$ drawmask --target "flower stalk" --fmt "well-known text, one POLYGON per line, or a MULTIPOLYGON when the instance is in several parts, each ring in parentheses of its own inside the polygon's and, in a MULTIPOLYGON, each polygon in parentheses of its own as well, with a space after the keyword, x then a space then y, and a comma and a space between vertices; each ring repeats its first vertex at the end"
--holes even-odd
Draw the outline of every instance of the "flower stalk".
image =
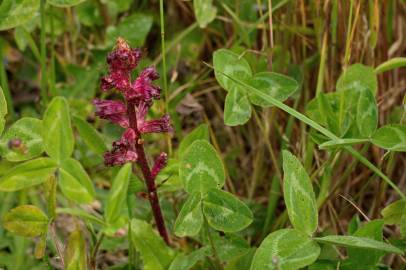
POLYGON ((160 153, 151 170, 144 148, 144 141, 141 134, 152 133, 172 132, 169 115, 165 115, 159 119, 146 120, 148 112, 152 105, 153 101, 160 98, 160 88, 151 82, 159 78, 158 74, 154 67, 149 67, 143 70, 133 82, 131 79, 131 73, 136 67, 141 57, 141 51, 138 49, 132 49, 122 38, 118 38, 115 48, 107 57, 107 61, 109 65, 109 74, 101 79, 101 89, 107 91, 113 89, 120 91, 124 98, 125 102, 114 100, 93 100, 96 107, 96 115, 103 119, 106 119, 126 129, 120 139, 114 142, 111 151, 104 153, 104 161, 107 166, 119 166, 129 162, 138 164, 145 181, 148 193, 148 197, 152 210, 158 231, 165 242, 169 245, 170 241, 166 228, 159 201, 155 179, 158 174, 166 165, 167 161, 167 157, 166 153, 160 153))

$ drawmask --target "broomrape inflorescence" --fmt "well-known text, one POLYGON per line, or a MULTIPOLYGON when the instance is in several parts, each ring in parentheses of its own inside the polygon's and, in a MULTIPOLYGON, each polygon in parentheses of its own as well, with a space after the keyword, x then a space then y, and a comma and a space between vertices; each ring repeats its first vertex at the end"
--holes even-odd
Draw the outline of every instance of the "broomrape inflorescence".
POLYGON ((157 133, 168 132, 172 130, 169 115, 165 115, 159 119, 149 120, 145 120, 154 100, 160 99, 160 88, 152 83, 160 76, 154 67, 149 67, 143 70, 133 82, 131 76, 131 72, 136 68, 141 56, 141 51, 136 48, 131 48, 124 39, 118 38, 115 48, 107 57, 107 62, 109 66, 109 74, 101 79, 101 89, 104 91, 115 89, 121 92, 124 98, 124 102, 116 100, 104 100, 96 99, 93 102, 96 107, 96 115, 103 119, 106 119, 126 129, 119 140, 113 142, 112 149, 104 154, 105 165, 112 166, 122 165, 128 162, 136 162, 140 167, 147 185, 149 199, 150 201, 159 232, 168 244, 169 240, 160 208, 156 190, 155 179, 160 170, 166 166, 167 161, 167 157, 166 153, 161 153, 157 158, 151 170, 148 164, 143 145, 142 134, 149 133, 157 133))

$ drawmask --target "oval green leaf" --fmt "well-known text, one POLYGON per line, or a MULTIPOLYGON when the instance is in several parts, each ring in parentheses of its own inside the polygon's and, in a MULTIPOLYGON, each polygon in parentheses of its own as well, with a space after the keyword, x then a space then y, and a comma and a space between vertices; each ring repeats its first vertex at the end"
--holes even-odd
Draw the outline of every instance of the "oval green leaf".
POLYGON ((377 89, 378 84, 376 75, 373 68, 360 64, 354 64, 349 67, 345 71, 339 78, 336 85, 337 91, 344 91, 346 90, 355 91, 355 92, 361 89, 369 89, 373 94, 375 96, 377 89))
POLYGON ((201 198, 200 193, 191 194, 184 204, 176 220, 174 228, 175 234, 180 237, 189 236, 193 236, 198 234, 203 224, 203 215, 201 205, 201 198))
POLYGON ((67 102, 65 98, 61 97, 55 97, 50 103, 47 108, 44 114, 43 125, 43 137, 45 150, 49 156, 60 162, 64 159, 69 158, 73 152, 74 144, 74 140, 69 112, 69 107, 67 102))
POLYGON ((203 201, 203 211, 206 218, 210 226, 217 230, 228 232, 236 232, 241 230, 245 228, 251 224, 253 220, 253 215, 250 209, 241 201, 233 195, 227 192, 217 189, 211 189, 207 194, 203 201))
POLYGON ((131 224, 131 239, 139 254, 140 252, 143 263, 143 270, 164 270, 168 268, 172 261, 174 256, 174 252, 167 246, 160 236, 153 230, 151 225, 144 221, 136 219, 132 219, 131 224))
POLYGON ((292 229, 282 229, 272 233, 265 238, 256 252, 252 261, 251 270, 294 270, 303 268, 315 262, 320 253, 320 246, 316 243, 305 234, 299 231, 292 229))
POLYGON ((177 255, 171 264, 169 268, 169 270, 187 270, 192 269, 193 266, 199 261, 201 261, 205 259, 205 257, 210 255, 210 252, 209 247, 203 247, 199 249, 194 251, 187 255, 181 253, 177 255))
POLYGON ((106 145, 102 138, 101 134, 91 125, 88 122, 81 118, 77 116, 73 116, 72 120, 79 133, 79 134, 88 147, 96 153, 101 154, 102 154, 108 150, 106 145))
POLYGON ((238 78, 243 81, 247 81, 252 77, 252 72, 249 64, 244 58, 233 52, 229 50, 225 49, 221 49, 214 52, 213 57, 213 63, 215 71, 215 76, 219 84, 227 91, 240 86, 229 78, 227 76, 234 78, 238 78))
POLYGON ((361 136, 369 138, 376 130, 378 123, 378 109, 377 104, 375 98, 373 94, 370 90, 366 89, 360 89, 357 105, 356 118, 356 123, 361 136))
MULTIPOLYGON (((276 99, 283 102, 291 96, 295 92, 296 92, 299 86, 296 80, 284 75, 272 72, 261 72, 256 74, 255 74, 249 82, 250 85, 267 95, 271 96, 276 99)), ((268 101, 253 93, 250 94, 250 99, 253 104, 266 108, 266 107, 270 107, 273 105, 268 101)))
POLYGON ((318 214, 316 200, 311 181, 304 168, 298 159, 288 151, 284 150, 283 153, 283 161, 284 181, 283 185, 284 191, 284 198, 290 221, 295 229, 309 235, 313 234, 317 227, 318 223, 318 214))
POLYGON ((205 194, 210 188, 220 188, 224 185, 225 177, 224 167, 222 161, 213 146, 208 142, 204 140, 197 140, 189 147, 181 160, 180 169, 179 168, 180 177, 183 181, 185 189, 188 193, 200 192, 201 194, 205 194))
POLYGON ((43 183, 53 174, 54 174, 57 167, 57 165, 52 159, 48 158, 39 158, 18 165, 14 167, 5 173, 5 175, 0 178, 0 191, 4 191, 9 192, 20 190, 26 188, 43 183))
POLYGON ((4 158, 5 158, 9 161, 15 162, 28 160, 38 156, 44 151, 43 147, 42 132, 42 121, 34 118, 24 117, 15 122, 5 133, 0 142, 0 152, 4 158), (21 146, 10 147, 8 142, 18 140, 21 142, 21 146))
POLYGON ((129 184, 132 168, 131 163, 127 163, 121 168, 114 179, 111 189, 110 189, 106 203, 105 214, 104 214, 106 222, 110 224, 115 224, 120 216, 124 207, 125 207, 127 199, 127 192, 129 184))
POLYGON ((215 19, 217 13, 217 9, 213 4, 213 0, 194 0, 193 3, 194 10, 197 22, 201 28, 204 28, 211 22, 215 19))
POLYGON ((248 97, 243 90, 238 87, 233 87, 235 88, 230 89, 226 97, 224 108, 224 123, 229 126, 243 125, 250 119, 252 111, 251 105, 249 101, 248 97))
POLYGON ((393 151, 406 152, 406 125, 396 124, 392 125, 387 125, 380 128, 373 134, 372 139, 372 143, 382 148, 388 150, 393 151))
POLYGON ((23 24, 29 21, 34 18, 37 13, 40 4, 40 0, 22 0, 18 1, 12 0, 3 0, 0 9, 0 31, 10 29, 23 24))
POLYGON ((37 207, 33 205, 22 205, 12 209, 7 213, 5 215, 3 219, 3 225, 6 229, 12 233, 20 236, 29 237, 35 237, 46 233, 48 224, 48 217, 37 207))
POLYGON ((89 203, 94 200, 95 192, 93 184, 87 173, 80 163, 80 162, 74 159, 70 158, 63 161, 59 170, 59 186, 63 194, 69 199, 78 203, 89 203))
POLYGON ((315 238, 315 241, 322 243, 354 248, 366 249, 375 250, 381 251, 389 253, 403 254, 403 251, 396 247, 383 242, 364 237, 348 236, 331 235, 319 238, 315 238))

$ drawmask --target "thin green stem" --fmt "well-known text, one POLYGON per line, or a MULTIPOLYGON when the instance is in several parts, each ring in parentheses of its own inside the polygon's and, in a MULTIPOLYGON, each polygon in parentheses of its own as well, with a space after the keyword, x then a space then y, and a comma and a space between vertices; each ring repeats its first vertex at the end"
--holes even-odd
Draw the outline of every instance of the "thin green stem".
MULTIPOLYGON (((203 215, 204 222, 204 226, 206 230, 208 239, 212 250, 213 256, 215 260, 217 270, 218 269, 222 269, 222 266, 221 261, 219 257, 215 246, 214 241, 211 234, 209 225, 207 220, 205 216, 203 215)), ((202 207, 202 212, 203 210, 203 205, 202 207)))
POLYGON ((47 78, 46 57, 46 41, 45 10, 46 0, 41 0, 40 5, 41 26, 40 39, 40 45, 41 63, 40 61, 41 69, 41 82, 40 87, 41 99, 44 110, 45 109, 48 102, 47 87, 47 78))
MULTIPOLYGON (((163 0, 160 0, 160 19, 161 35, 161 39, 162 61, 163 74, 164 92, 164 99, 165 113, 169 114, 169 101, 168 86, 167 77, 166 56, 165 36, 164 17, 164 11, 163 0)), ((168 132, 167 136, 168 154, 171 155, 172 153, 172 144, 170 135, 168 132)))
MULTIPOLYGON (((261 91, 242 81, 238 79, 231 77, 223 72, 218 70, 216 71, 238 84, 242 85, 245 89, 249 89, 253 93, 266 100, 275 106, 291 115, 304 123, 308 125, 329 138, 336 141, 341 139, 333 133, 316 122, 280 101, 269 95, 265 94, 261 91)), ((393 188, 402 198, 406 198, 405 194, 384 174, 374 165, 367 159, 355 150, 350 146, 344 146, 343 148, 356 158, 367 167, 379 176, 393 188)), ((210 67, 214 69, 214 67, 209 65, 210 67)))
POLYGON ((0 44, 0 82, 7 104, 7 109, 8 113, 13 120, 15 114, 14 109, 11 93, 9 87, 8 81, 7 74, 4 62, 5 61, 3 53, 4 51, 3 44, 0 44))

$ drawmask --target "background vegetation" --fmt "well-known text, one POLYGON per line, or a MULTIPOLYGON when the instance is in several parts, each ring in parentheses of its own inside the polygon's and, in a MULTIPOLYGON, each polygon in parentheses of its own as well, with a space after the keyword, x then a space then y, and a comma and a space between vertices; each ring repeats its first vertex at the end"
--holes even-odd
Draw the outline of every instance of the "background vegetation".
MULTIPOLYGON (((166 110, 171 116, 174 132, 169 135, 156 134, 149 136, 146 143, 151 159, 166 150, 171 158, 167 168, 157 179, 165 218, 170 232, 174 249, 187 253, 205 244, 201 239, 176 237, 172 232, 175 221, 186 198, 177 169, 183 140, 195 128, 206 131, 225 168, 225 189, 246 203, 253 213, 253 222, 235 238, 225 240, 224 234, 218 234, 217 255, 199 255, 195 269, 248 269, 255 249, 269 233, 290 226, 282 192, 282 149, 289 149, 302 163, 313 184, 319 210, 317 236, 352 234, 369 220, 375 220, 376 232, 383 228, 383 238, 405 251, 405 215, 401 225, 383 218, 382 209, 401 198, 399 193, 406 192, 406 156, 400 152, 390 152, 368 142, 354 146, 356 150, 386 175, 390 180, 386 181, 348 152, 340 148, 319 149, 320 135, 300 121, 275 107, 248 106, 252 112, 243 125, 230 124, 234 119, 225 119, 224 105, 227 93, 217 81, 213 69, 213 54, 218 49, 229 48, 248 62, 253 72, 272 71, 290 76, 298 82, 298 90, 284 103, 313 119, 310 104, 313 97, 336 91, 336 83, 345 70, 357 63, 373 68, 376 74, 376 99, 379 113, 378 126, 405 123, 406 70, 402 67, 406 53, 406 2, 402 0, 296 0, 248 0, 198 1, 164 0, 164 13, 160 15, 160 3, 156 0, 75 0, 23 0, 15 1, 3 0, 0 6, 0 54, 0 81, 7 103, 6 130, 0 139, 0 177, 21 161, 37 156, 43 152, 41 141, 35 149, 37 123, 28 123, 23 126, 32 130, 6 131, 21 117, 41 118, 53 96, 63 96, 68 101, 74 129, 75 145, 72 157, 80 161, 94 185, 94 199, 81 204, 58 193, 56 215, 48 240, 32 239, 13 235, 0 226, 0 269, 61 269, 57 247, 50 243, 57 238, 63 245, 84 237, 90 260, 95 255, 99 269, 128 269, 128 262, 138 270, 143 261, 139 253, 130 250, 128 225, 124 222, 102 229, 97 223, 105 213, 117 168, 104 167, 102 154, 120 134, 120 129, 95 117, 92 99, 109 95, 99 90, 100 77, 107 73, 106 56, 112 49, 117 37, 124 37, 132 47, 140 47, 144 56, 137 70, 154 64, 162 77, 157 84, 162 85, 164 98, 154 105, 152 115, 159 115, 166 110), (17 134, 26 134, 33 146, 10 153, 10 140, 17 134), (48 241, 48 247, 42 260, 33 258, 39 244, 48 241), (161 18, 164 23, 165 45, 161 43, 161 18), (89 125, 98 131, 97 135, 83 132, 89 125), (381 64, 395 57, 398 61, 381 64)), ((49 198, 43 185, 11 192, 0 192, 0 217, 18 205, 32 204, 44 209, 49 198)), ((137 195, 131 197, 129 216, 154 224, 142 181, 131 179, 129 190, 137 195)), ((319 264, 310 269, 339 269, 324 262, 347 258, 350 253, 341 248, 322 246, 319 264)), ((406 257, 389 253, 380 263, 364 269, 405 269, 406 257)), ((369 75, 356 69, 352 76, 361 80, 369 75)), ((406 134, 400 139, 401 151, 405 151, 406 134)), ((396 214, 406 212, 404 202, 396 214)), ((326 126, 333 116, 326 113, 326 126)))

